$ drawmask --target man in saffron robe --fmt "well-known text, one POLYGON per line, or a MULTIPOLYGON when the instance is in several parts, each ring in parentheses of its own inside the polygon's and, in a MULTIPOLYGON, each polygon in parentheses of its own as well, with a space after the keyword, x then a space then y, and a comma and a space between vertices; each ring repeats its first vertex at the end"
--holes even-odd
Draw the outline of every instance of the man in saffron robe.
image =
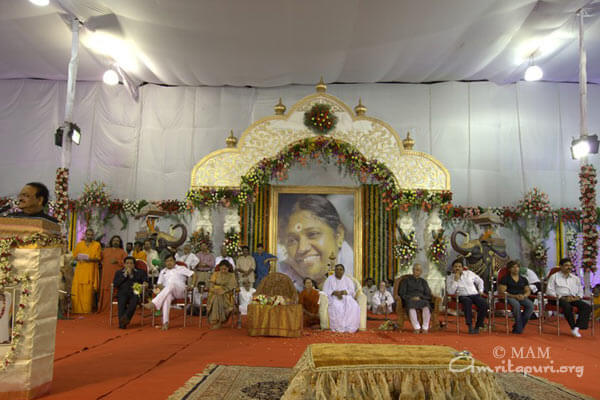
POLYGON ((342 264, 335 265, 335 274, 326 279, 323 290, 327 295, 329 300, 328 309, 330 330, 338 332, 347 332, 354 333, 359 329, 360 319, 360 306, 354 298, 355 294, 355 284, 352 279, 344 275, 345 269, 342 264))
POLYGON ((95 232, 91 229, 87 229, 85 236, 85 240, 77 243, 73 252, 73 257, 78 261, 75 269, 72 286, 72 307, 74 313, 88 313, 92 312, 94 298, 94 294, 98 289, 98 263, 101 259, 101 247, 99 242, 93 240, 95 232))

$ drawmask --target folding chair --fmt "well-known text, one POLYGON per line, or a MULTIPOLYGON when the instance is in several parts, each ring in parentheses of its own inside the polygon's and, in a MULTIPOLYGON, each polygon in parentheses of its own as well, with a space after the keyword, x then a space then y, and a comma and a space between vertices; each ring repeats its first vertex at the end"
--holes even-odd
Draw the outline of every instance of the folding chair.
MULTIPOLYGON (((110 295, 111 303, 109 309, 109 327, 112 327, 112 323, 114 311, 113 311, 115 306, 118 307, 118 302, 116 297, 116 293, 114 290, 114 285, 115 284, 111 283, 110 288, 110 295)), ((141 307, 141 325, 143 328, 144 322, 144 309, 143 305, 145 302, 145 290, 142 290, 141 300, 136 307, 141 307)), ((118 318, 118 311, 116 314, 118 318)))

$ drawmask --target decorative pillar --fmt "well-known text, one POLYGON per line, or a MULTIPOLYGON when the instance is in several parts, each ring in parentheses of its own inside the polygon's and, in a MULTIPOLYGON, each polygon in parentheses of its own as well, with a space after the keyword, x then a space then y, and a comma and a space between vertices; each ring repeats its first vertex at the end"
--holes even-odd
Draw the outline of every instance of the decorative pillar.
POLYGON ((398 261, 398 270, 396 278, 406 274, 411 273, 412 264, 416 256, 418 249, 416 238, 414 220, 411 213, 404 213, 397 221, 397 226, 395 234, 396 243, 395 248, 395 256, 398 261))
POLYGON ((206 207, 199 209, 199 217, 198 221, 196 225, 196 230, 201 230, 201 229, 209 235, 209 237, 212 236, 213 230, 212 217, 210 208, 206 207))
MULTIPOLYGON (((439 208, 435 207, 430 213, 427 219, 426 226, 424 233, 424 239, 425 251, 427 251, 433 242, 436 235, 443 231, 442 221, 439 215, 439 208)), ((440 272, 435 262, 429 260, 427 261, 428 269, 428 273, 426 278, 433 294, 437 296, 441 296, 445 286, 445 277, 440 272)))

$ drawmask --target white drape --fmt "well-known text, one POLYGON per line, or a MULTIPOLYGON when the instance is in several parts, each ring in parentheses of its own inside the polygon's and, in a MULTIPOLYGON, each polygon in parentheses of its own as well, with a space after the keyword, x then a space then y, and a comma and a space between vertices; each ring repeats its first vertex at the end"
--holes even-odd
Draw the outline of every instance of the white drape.
MULTIPOLYGON (((377 84, 329 85, 328 91, 353 107, 360 96, 368 109, 367 114, 387 122, 403 137, 409 130, 416 141, 415 149, 431 153, 450 170, 455 203, 465 205, 509 205, 522 197, 523 192, 535 185, 548 194, 554 207, 578 206, 577 162, 570 159, 569 147, 572 136, 579 135, 578 88, 576 84, 538 83, 521 83, 503 86, 485 82, 470 83, 451 82, 429 85, 407 84, 377 84)), ((210 152, 224 147, 224 140, 231 128, 237 135, 255 120, 273 114, 272 107, 280 96, 288 107, 315 90, 310 86, 292 86, 264 89, 221 87, 165 87, 146 85, 141 88, 139 103, 134 102, 122 86, 112 87, 101 84, 79 82, 73 119, 82 129, 81 146, 74 146, 70 188, 70 197, 78 197, 86 181, 99 180, 106 183, 114 197, 152 200, 185 197, 193 165, 210 152)), ((55 169, 59 166, 60 149, 53 144, 53 134, 64 112, 65 82, 31 80, 0 80, 0 195, 16 195, 25 181, 40 180, 53 187, 55 169)), ((589 131, 596 134, 600 129, 600 113, 592 112, 600 107, 600 86, 589 85, 589 131)), ((597 167, 597 157, 591 157, 597 167)), ((295 182, 303 177, 292 177, 295 182)))

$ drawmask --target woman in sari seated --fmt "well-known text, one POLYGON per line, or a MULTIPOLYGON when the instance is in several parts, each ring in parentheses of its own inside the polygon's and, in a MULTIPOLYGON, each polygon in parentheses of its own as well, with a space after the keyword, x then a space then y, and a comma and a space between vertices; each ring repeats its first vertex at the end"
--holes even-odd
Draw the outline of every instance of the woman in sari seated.
POLYGON ((432 295, 427 281, 421 277, 422 269, 421 265, 417 263, 413 267, 413 275, 407 277, 402 281, 398 290, 398 294, 401 298, 403 302, 404 308, 408 310, 409 318, 415 333, 428 333, 429 325, 431 314, 430 310, 431 306, 432 295), (417 316, 416 309, 422 309, 423 325, 420 324, 417 316))
POLYGON ((304 278, 304 289, 299 294, 299 304, 301 304, 303 308, 303 313, 304 327, 310 327, 321 324, 318 312, 319 310, 319 291, 314 288, 314 282, 309 278, 304 278))
POLYGON ((216 329, 220 328, 222 323, 226 322, 234 308, 234 294, 237 287, 237 282, 233 271, 233 267, 229 261, 224 259, 219 262, 209 280, 209 290, 207 306, 208 319, 212 329, 216 329))

